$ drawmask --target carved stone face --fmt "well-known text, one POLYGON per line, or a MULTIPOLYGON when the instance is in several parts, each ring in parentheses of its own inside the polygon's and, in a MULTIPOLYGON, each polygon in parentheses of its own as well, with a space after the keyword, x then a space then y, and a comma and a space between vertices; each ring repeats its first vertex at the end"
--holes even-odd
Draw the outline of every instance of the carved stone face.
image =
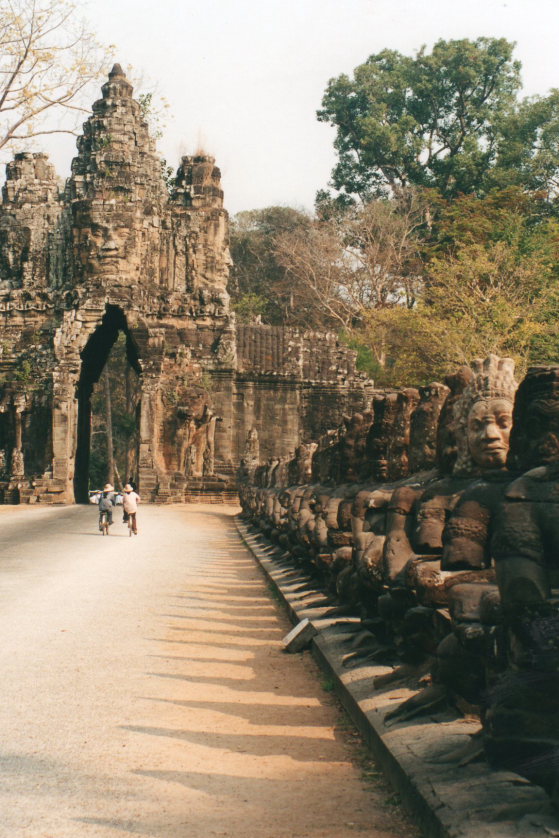
POLYGON ((547 465, 559 460, 559 365, 543 365, 530 368, 525 378, 521 383, 515 400, 514 419, 509 456, 509 467, 515 471, 526 471, 539 466, 547 465))
POLYGON ((81 212, 74 227, 74 240, 78 259, 88 275, 103 275, 119 273, 123 268, 123 261, 134 257, 135 242, 134 220, 130 213, 128 217, 121 216, 114 213, 103 213, 93 207, 89 212, 81 212))
POLYGON ((386 481, 389 476, 389 447, 393 432, 394 424, 397 412, 397 392, 392 392, 374 398, 374 420, 367 435, 366 446, 366 455, 372 477, 380 481, 386 481))
POLYGON ((373 463, 372 476, 376 479, 383 481, 388 480, 389 468, 388 460, 383 457, 382 455, 378 455, 376 460, 373 463))
POLYGON ((436 461, 437 430, 442 407, 449 393, 449 387, 435 382, 430 385, 420 388, 420 402, 414 411, 411 418, 410 433, 409 458, 410 473, 433 467, 436 461))
POLYGON ((126 226, 120 226, 116 224, 108 225, 101 225, 92 225, 90 232, 90 239, 99 259, 103 261, 107 259, 121 259, 125 257, 128 242, 132 238, 130 229, 126 226))
POLYGON ((388 475, 389 479, 399 479, 408 475, 409 469, 409 454, 411 418, 419 400, 419 391, 413 388, 408 388, 398 394, 396 412, 392 429, 389 440, 388 451, 389 471, 388 475))
POLYGON ((509 445, 510 432, 512 425, 512 405, 507 399, 497 399, 481 400, 475 402, 468 416, 467 427, 467 442, 470 453, 477 466, 484 469, 497 469, 505 466, 509 445))
POLYGON ((350 419, 344 418, 345 426, 345 433, 341 440, 340 463, 342 480, 358 480, 361 466, 365 456, 366 438, 373 419, 372 413, 355 413, 350 419))
POLYGON ((159 253, 159 243, 160 229, 153 224, 155 216, 150 203, 143 207, 131 202, 120 201, 113 204, 98 201, 90 202, 84 201, 76 204, 73 227, 73 234, 76 259, 86 277, 110 278, 126 284, 141 282, 152 277, 154 260, 159 253))

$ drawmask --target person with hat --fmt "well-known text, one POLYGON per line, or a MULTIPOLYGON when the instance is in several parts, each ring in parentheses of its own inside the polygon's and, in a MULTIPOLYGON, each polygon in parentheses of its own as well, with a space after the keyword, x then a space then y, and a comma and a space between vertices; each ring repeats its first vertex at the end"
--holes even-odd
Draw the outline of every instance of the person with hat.
POLYGON ((101 530, 101 520, 103 513, 107 514, 109 526, 113 524, 112 515, 112 510, 115 503, 115 496, 114 487, 109 482, 104 486, 102 495, 99 501, 99 527, 101 530))
POLYGON ((123 506, 124 512, 131 523, 132 532, 136 535, 138 534, 137 529, 137 505, 140 500, 140 496, 135 492, 131 484, 127 483, 124 487, 123 506))

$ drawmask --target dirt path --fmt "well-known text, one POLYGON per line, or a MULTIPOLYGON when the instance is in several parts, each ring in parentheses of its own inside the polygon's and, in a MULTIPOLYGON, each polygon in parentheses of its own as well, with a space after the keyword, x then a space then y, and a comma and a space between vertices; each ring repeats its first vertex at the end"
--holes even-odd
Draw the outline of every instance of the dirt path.
POLYGON ((86 508, 0 512, 0 667, 3 699, 0 705, 0 837, 57 838, 152 836, 158 838, 229 836, 236 838, 348 838, 357 834, 380 838, 412 836, 412 830, 387 801, 388 791, 365 783, 355 759, 357 753, 334 701, 320 686, 321 676, 308 656, 286 656, 279 645, 289 626, 235 532, 229 508, 187 507, 143 507, 138 538, 129 539, 119 522, 108 540, 95 533, 95 510, 86 508))

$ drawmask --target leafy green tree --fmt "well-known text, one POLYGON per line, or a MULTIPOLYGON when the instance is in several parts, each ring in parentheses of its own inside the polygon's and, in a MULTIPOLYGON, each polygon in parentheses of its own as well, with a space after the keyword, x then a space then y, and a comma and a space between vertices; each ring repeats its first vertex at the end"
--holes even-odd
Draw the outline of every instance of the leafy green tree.
POLYGON ((491 175, 491 181, 497 187, 501 188, 511 185, 517 185, 543 194, 548 202, 557 200, 559 193, 559 90, 554 89, 545 97, 536 96, 525 100, 503 121, 495 168, 491 175))
POLYGON ((422 229, 422 258, 426 266, 432 259, 455 255, 462 248, 475 244, 486 246, 500 241, 513 245, 519 259, 538 251, 541 255, 555 253, 555 226, 553 209, 543 192, 532 192, 518 186, 510 186, 503 189, 494 189, 486 196, 460 195, 452 199, 445 199, 434 190, 428 190, 423 197, 428 208, 429 224, 422 229))
POLYGON ((378 382, 384 384, 422 383, 434 377, 441 377, 457 365, 492 352, 514 357, 521 372, 530 360, 553 360, 559 353, 559 339, 556 326, 559 303, 557 264, 559 256, 559 226, 551 220, 534 229, 530 235, 524 231, 508 240, 463 243, 451 252, 433 258, 425 267, 426 275, 425 290, 413 310, 399 306, 370 312, 365 333, 379 365, 378 382))
MULTIPOLYGON (((335 144, 339 160, 332 174, 332 185, 339 193, 340 201, 367 200, 375 195, 390 194, 409 185, 437 188, 444 197, 484 190, 497 161, 504 126, 510 129, 520 83, 520 62, 513 60, 513 45, 504 39, 480 38, 476 40, 437 41, 430 54, 423 47, 413 59, 392 50, 383 50, 355 69, 353 79, 344 74, 330 81, 317 117, 337 128, 335 144)), ((532 120, 538 121, 538 114, 532 109, 532 120)))

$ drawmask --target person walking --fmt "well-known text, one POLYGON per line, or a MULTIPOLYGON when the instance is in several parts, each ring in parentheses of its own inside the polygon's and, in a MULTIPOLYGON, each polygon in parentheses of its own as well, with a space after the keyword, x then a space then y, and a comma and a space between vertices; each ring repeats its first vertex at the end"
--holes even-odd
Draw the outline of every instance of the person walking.
POLYGON ((140 500, 140 496, 134 491, 131 484, 127 483, 124 488, 123 503, 123 508, 127 518, 131 518, 131 524, 132 532, 136 535, 138 534, 137 529, 137 505, 140 500))

